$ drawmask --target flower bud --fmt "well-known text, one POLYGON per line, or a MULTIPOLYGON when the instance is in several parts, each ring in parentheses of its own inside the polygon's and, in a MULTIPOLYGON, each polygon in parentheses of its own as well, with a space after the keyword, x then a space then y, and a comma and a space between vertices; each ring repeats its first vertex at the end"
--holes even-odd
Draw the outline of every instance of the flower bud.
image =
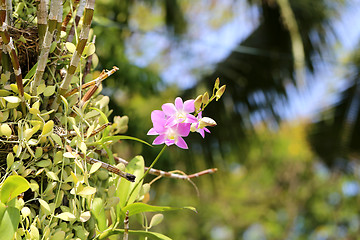
POLYGON ((203 97, 204 96, 200 95, 195 99, 194 104, 195 110, 196 112, 200 109, 202 102, 203 97))
POLYGON ((220 81, 218 77, 215 82, 214 88, 216 89, 220 89, 219 88, 220 81))
POLYGON ((206 91, 203 95, 202 99, 202 103, 205 105, 209 103, 209 96, 207 92, 206 91))
POLYGON ((212 119, 208 117, 204 117, 200 119, 198 128, 200 128, 200 129, 208 126, 212 127, 217 125, 217 123, 212 119))
POLYGON ((225 91, 226 87, 226 85, 224 85, 216 92, 215 97, 216 95, 216 101, 218 101, 225 91))

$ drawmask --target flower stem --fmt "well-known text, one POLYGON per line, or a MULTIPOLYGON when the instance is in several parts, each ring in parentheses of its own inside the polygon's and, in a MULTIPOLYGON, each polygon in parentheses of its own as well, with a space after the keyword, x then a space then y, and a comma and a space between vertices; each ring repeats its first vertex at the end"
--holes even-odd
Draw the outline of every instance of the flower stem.
POLYGON ((125 204, 125 206, 127 205, 129 200, 133 193, 140 183, 145 177, 149 172, 158 160, 163 153, 167 146, 168 145, 164 145, 164 146, 156 157, 155 159, 144 174, 141 179, 137 181, 136 185, 133 187, 125 204))

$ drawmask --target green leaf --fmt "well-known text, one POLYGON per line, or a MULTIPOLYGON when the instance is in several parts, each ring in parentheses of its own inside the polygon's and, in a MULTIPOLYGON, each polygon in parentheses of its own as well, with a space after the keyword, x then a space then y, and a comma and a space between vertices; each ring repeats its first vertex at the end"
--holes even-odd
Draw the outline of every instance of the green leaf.
POLYGON ((89 195, 95 194, 96 192, 96 188, 88 186, 84 187, 78 194, 78 195, 85 197, 89 195))
MULTIPOLYGON (((131 236, 147 237, 152 240, 172 240, 172 239, 164 235, 159 233, 146 231, 140 230, 128 230, 129 234, 129 240, 133 238, 131 236)), ((123 229, 118 229, 112 230, 110 229, 109 231, 105 231, 104 233, 99 236, 99 239, 105 239, 112 235, 123 234, 125 230, 123 229)))
POLYGON ((83 54, 86 58, 87 57, 95 53, 95 44, 93 43, 89 43, 85 48, 83 52, 83 54))
POLYGON ((61 99, 64 104, 65 108, 66 113, 67 112, 69 108, 68 102, 66 98, 64 96, 60 95, 61 99))
POLYGON ((55 217, 60 219, 64 221, 72 221, 76 220, 76 218, 72 213, 68 212, 64 212, 62 213, 61 213, 55 216, 55 217))
POLYGON ((49 215, 51 213, 51 209, 48 203, 45 201, 41 199, 38 199, 39 202, 42 208, 46 214, 47 215, 49 215))
POLYGON ((3 89, 0 89, 0 97, 3 97, 8 96, 12 93, 8 91, 3 89))
POLYGON ((53 95, 55 92, 55 90, 56 86, 47 86, 44 91, 44 93, 43 91, 44 96, 48 97, 53 95))
POLYGON ((61 231, 57 231, 54 235, 52 235, 51 239, 54 240, 61 240, 65 239, 65 232, 60 230, 61 231))
POLYGON ((43 129, 41 135, 44 136, 50 135, 53 132, 54 124, 53 120, 50 120, 48 121, 44 124, 43 129))
POLYGON ((0 198, 1 202, 5 204, 11 200, 12 199, 16 197, 30 188, 30 185, 28 181, 23 177, 18 175, 14 175, 10 176, 6 179, 1 187, 0 194, 0 198))
POLYGON ((36 165, 39 167, 44 168, 42 167, 47 167, 51 165, 51 160, 47 159, 48 160, 43 160, 36 162, 36 165))
POLYGON ((40 236, 38 228, 34 225, 32 224, 30 227, 30 239, 33 240, 39 240, 40 238, 40 236))
POLYGON ((102 163, 101 162, 97 162, 95 163, 91 166, 91 170, 90 168, 89 174, 91 174, 97 171, 102 165, 102 163))
POLYGON ((92 205, 91 210, 92 215, 94 216, 96 220, 100 231, 104 231, 107 227, 106 217, 104 207, 104 203, 102 199, 100 198, 95 198, 93 201, 92 205))
POLYGON ((80 221, 82 222, 86 222, 90 219, 91 215, 89 211, 87 211, 82 213, 81 213, 80 217, 80 221))
POLYGON ((7 206, 1 202, 0 203, 0 220, 3 218, 5 211, 7 208, 7 206))
POLYGON ((120 203, 117 206, 117 216, 120 216, 120 211, 126 204, 130 204, 134 202, 136 199, 138 195, 142 185, 143 180, 141 180, 142 176, 143 178, 144 172, 144 160, 142 156, 136 156, 136 157, 132 159, 126 167, 125 171, 136 176, 136 179, 134 183, 132 183, 124 179, 118 178, 118 181, 120 181, 117 186, 117 195, 120 199, 120 203), (133 188, 137 185, 136 189, 133 188), (137 184, 140 180, 140 184, 137 184))
POLYGON ((121 209, 121 211, 125 213, 125 212, 129 210, 129 216, 144 212, 155 212, 170 211, 186 209, 193 211, 197 213, 196 209, 193 207, 187 206, 183 207, 179 207, 159 206, 154 206, 143 203, 137 202, 135 203, 133 203, 121 209))
POLYGON ((109 141, 116 142, 120 140, 132 140, 140 142, 149 146, 152 147, 152 145, 148 143, 147 142, 137 138, 129 136, 121 135, 117 135, 119 136, 111 136, 105 137, 101 139, 101 142, 104 143, 109 141))
POLYGON ((3 97, 3 100, 4 98, 7 102, 12 103, 17 103, 21 102, 21 99, 19 97, 13 96, 6 96, 8 97, 3 97))
POLYGON ((76 51, 76 47, 73 43, 69 42, 66 42, 65 45, 66 48, 69 52, 74 53, 76 51))
POLYGON ((36 63, 30 70, 26 75, 24 78, 25 79, 29 79, 34 76, 35 73, 37 68, 38 63, 36 63))
POLYGON ((47 172, 46 173, 47 177, 55 181, 59 181, 59 179, 57 175, 58 174, 53 173, 55 172, 49 171, 47 172))
MULTIPOLYGON (((46 87, 46 85, 47 84, 44 83, 40 84, 37 88, 37 94, 41 94, 45 91, 46 87)), ((37 109, 39 109, 38 107, 37 109)))
POLYGON ((17 229, 20 221, 20 212, 17 208, 13 207, 7 207, 1 219, 0 223, 0 227, 1 239, 4 240, 12 240, 17 229))
POLYGON ((56 143, 57 144, 61 147, 63 147, 63 144, 60 136, 54 133, 51 133, 50 136, 56 143))
POLYGON ((13 153, 10 152, 7 156, 7 169, 11 169, 10 168, 14 162, 14 157, 13 153))
POLYGON ((106 116, 100 109, 92 107, 89 108, 89 109, 98 111, 103 119, 104 122, 107 123, 109 122, 106 116))

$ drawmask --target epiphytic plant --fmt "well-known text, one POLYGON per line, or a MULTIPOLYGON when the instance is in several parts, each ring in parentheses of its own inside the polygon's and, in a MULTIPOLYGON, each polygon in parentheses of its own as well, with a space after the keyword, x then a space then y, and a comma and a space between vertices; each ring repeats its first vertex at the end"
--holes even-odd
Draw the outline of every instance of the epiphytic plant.
MULTIPOLYGON (((134 215, 149 212, 176 210, 182 208, 147 205, 145 200, 151 185, 143 182, 145 174, 151 174, 188 180, 205 174, 215 172, 214 168, 190 175, 171 173, 151 168, 161 155, 162 150, 150 167, 145 167, 143 158, 139 155, 129 162, 112 154, 112 144, 124 139, 137 141, 143 144, 148 144, 137 138, 121 135, 126 131, 128 120, 127 116, 115 117, 113 123, 109 122, 110 110, 108 106, 109 98, 100 94, 101 82, 117 71, 117 66, 110 70, 104 70, 99 74, 91 71, 91 65, 96 66, 98 59, 95 54, 95 39, 90 28, 93 16, 95 0, 52 1, 42 0, 31 1, 13 0, 0 0, 1 77, 0 86, 0 161, 1 173, 0 196, 0 228, 3 239, 85 239, 90 238, 105 239, 114 234, 123 234, 125 240, 129 234, 135 234, 154 239, 170 239, 164 235, 148 231, 153 226, 161 222, 162 215, 155 215, 145 230, 130 230, 128 218, 134 215), (27 20, 36 18, 36 23, 27 20)), ((154 122, 154 133, 162 137, 154 143, 176 144, 185 149, 184 141, 178 140, 192 131, 197 131, 204 137, 204 131, 209 132, 206 127, 217 124, 211 119, 202 117, 201 113, 210 101, 221 96, 224 87, 220 88, 217 80, 211 100, 206 93, 198 100, 182 103, 181 99, 176 99, 176 104, 163 107, 164 113, 161 126, 154 122), (174 129, 181 129, 180 134, 176 135, 174 129), (187 122, 187 114, 196 111, 190 116, 187 122)))

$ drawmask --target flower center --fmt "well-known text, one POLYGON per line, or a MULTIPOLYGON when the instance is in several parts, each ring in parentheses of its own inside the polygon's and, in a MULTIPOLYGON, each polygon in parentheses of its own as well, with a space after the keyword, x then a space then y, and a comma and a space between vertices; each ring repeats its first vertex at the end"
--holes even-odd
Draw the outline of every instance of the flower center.
POLYGON ((171 140, 176 140, 177 138, 177 134, 174 130, 170 129, 169 129, 167 133, 167 138, 171 140))
POLYGON ((182 112, 177 112, 176 117, 179 121, 180 122, 182 123, 185 122, 186 118, 186 114, 182 112))

